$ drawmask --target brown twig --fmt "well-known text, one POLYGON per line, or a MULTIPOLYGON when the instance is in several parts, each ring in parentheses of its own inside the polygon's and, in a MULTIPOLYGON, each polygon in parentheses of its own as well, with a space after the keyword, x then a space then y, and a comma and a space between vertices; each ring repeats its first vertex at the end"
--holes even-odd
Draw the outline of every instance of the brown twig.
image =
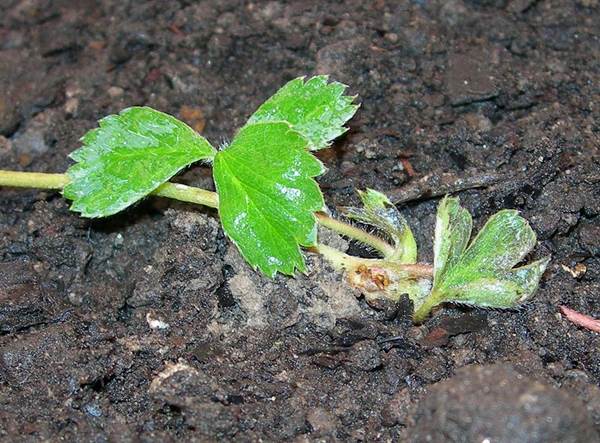
POLYGON ((565 306, 560 306, 561 311, 569 321, 575 324, 584 328, 595 332, 600 333, 600 320, 594 318, 584 314, 582 314, 565 306))
POLYGON ((396 204, 436 197, 469 189, 484 188, 494 185, 507 179, 505 175, 495 173, 471 174, 466 173, 464 177, 459 177, 454 174, 446 173, 439 175, 428 175, 403 187, 388 192, 389 199, 396 204))

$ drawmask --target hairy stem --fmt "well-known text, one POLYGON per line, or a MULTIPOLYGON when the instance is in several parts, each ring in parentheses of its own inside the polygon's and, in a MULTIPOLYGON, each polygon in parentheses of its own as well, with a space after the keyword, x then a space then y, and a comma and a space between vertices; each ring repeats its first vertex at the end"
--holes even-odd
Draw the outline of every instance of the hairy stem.
POLYGON ((321 212, 316 214, 317 219, 321 225, 342 235, 349 237, 374 248, 384 256, 389 256, 394 254, 394 248, 389 244, 380 238, 369 233, 361 229, 355 227, 349 224, 332 218, 321 212))
MULTIPOLYGON (((57 174, 11 171, 0 170, 0 186, 51 189, 60 190, 70 182, 67 174, 57 174)), ((218 195, 214 192, 199 188, 168 182, 163 184, 150 194, 153 195, 206 206, 218 209, 219 202, 218 195)), ((354 239, 372 247, 385 256, 394 253, 394 248, 383 240, 349 224, 334 219, 323 213, 317 213, 316 218, 321 225, 338 233, 354 239)))
POLYGON ((424 322, 427 318, 434 307, 441 303, 440 297, 439 297, 437 292, 434 290, 428 295, 418 309, 414 312, 413 317, 413 321, 418 324, 424 322))
POLYGON ((339 270, 346 270, 349 268, 356 268, 362 265, 368 268, 386 268, 397 272, 403 274, 407 277, 414 278, 426 278, 431 279, 433 274, 433 268, 431 265, 422 263, 405 264, 379 259, 369 259, 357 257, 349 255, 329 246, 319 243, 316 247, 312 248, 314 252, 318 252, 331 262, 334 267, 339 270))

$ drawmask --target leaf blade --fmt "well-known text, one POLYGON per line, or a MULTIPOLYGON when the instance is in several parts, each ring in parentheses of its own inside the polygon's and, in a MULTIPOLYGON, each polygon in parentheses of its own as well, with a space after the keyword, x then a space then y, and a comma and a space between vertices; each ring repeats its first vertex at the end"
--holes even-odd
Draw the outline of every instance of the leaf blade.
POLYGON ((472 225, 472 218, 468 211, 460 206, 458 198, 445 197, 439 204, 436 219, 434 247, 434 285, 440 282, 447 270, 454 265, 466 248, 471 235, 472 225))
POLYGON ((493 277, 499 273, 508 271, 519 262, 532 250, 536 243, 536 236, 529 223, 514 210, 502 210, 491 216, 473 240, 469 246, 460 256, 446 275, 444 286, 451 286, 459 282, 464 282, 483 277, 493 277))
POLYGON ((313 178, 324 172, 324 166, 306 148, 308 142, 285 122, 265 122, 247 125, 237 134, 230 146, 215 155, 213 173, 220 202, 219 213, 225 233, 231 238, 247 261, 266 275, 273 277, 278 271, 292 276, 296 269, 304 271, 306 266, 299 246, 313 246, 316 241, 316 219, 313 213, 324 208, 324 201, 320 190, 313 178))
POLYGON ((366 191, 358 191, 359 196, 363 204, 363 208, 350 207, 342 208, 346 217, 375 227, 387 235, 394 242, 394 250, 390 255, 386 255, 385 259, 394 262, 408 264, 412 264, 416 263, 417 257, 417 245, 413 234, 406 220, 389 199, 383 193, 368 188, 366 191))
POLYGON ((217 153, 206 140, 182 122, 171 116, 147 107, 133 107, 122 110, 118 115, 111 115, 99 121, 99 127, 88 132, 82 138, 83 146, 72 153, 70 157, 77 162, 67 170, 71 182, 63 189, 63 195, 72 201, 71 210, 79 212, 85 217, 102 217, 114 214, 124 209, 147 195, 182 169, 192 163, 204 159, 210 159, 217 153))
POLYGON ((354 97, 343 96, 346 86, 338 82, 328 83, 328 76, 321 75, 312 77, 305 82, 303 76, 290 81, 276 92, 272 97, 262 104, 254 114, 249 118, 248 123, 286 121, 310 142, 310 150, 316 150, 323 149, 330 145, 331 141, 348 130, 343 125, 352 117, 358 108, 358 105, 353 104, 354 97))
POLYGON ((549 262, 550 258, 544 258, 502 274, 495 277, 482 277, 466 284, 449 289, 450 293, 446 297, 446 302, 472 305, 485 308, 502 309, 511 309, 524 302, 533 295, 549 262))
POLYGON ((492 271, 496 269, 509 269, 521 261, 535 246, 537 238, 535 233, 527 221, 514 210, 504 209, 492 215, 474 238, 466 252, 463 261, 467 263, 479 263, 484 266, 480 271, 492 271))

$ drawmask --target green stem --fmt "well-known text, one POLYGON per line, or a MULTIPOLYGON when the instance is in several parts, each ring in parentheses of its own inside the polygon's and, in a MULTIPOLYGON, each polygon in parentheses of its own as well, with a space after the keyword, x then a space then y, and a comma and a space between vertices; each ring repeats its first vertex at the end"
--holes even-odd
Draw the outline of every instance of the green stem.
POLYGON ((431 311, 435 306, 439 305, 442 301, 435 290, 433 290, 419 307, 413 314, 413 321, 418 324, 424 322, 428 317, 431 311))
POLYGON ((349 237, 372 247, 381 253, 385 257, 393 255, 395 251, 393 247, 382 239, 354 226, 332 218, 323 213, 317 213, 316 215, 317 219, 321 225, 342 235, 349 237))
POLYGON ((310 249, 311 251, 322 255, 325 259, 329 261, 334 268, 339 271, 343 271, 347 269, 349 264, 349 259, 352 257, 337 249, 321 243, 317 243, 317 245, 310 249))
POLYGON ((213 208, 218 208, 219 204, 218 195, 214 192, 208 191, 200 188, 192 187, 186 185, 167 182, 158 187, 152 194, 153 195, 206 206, 213 208))
POLYGON ((67 174, 50 174, 46 173, 24 172, 0 170, 0 186, 21 187, 29 188, 52 189, 61 190, 69 181, 67 174))
MULTIPOLYGON (((0 170, 0 186, 52 189, 60 190, 70 182, 67 174, 56 174, 10 171, 0 170)), ((205 206, 217 208, 219 204, 218 195, 214 192, 181 184, 168 182, 163 184, 150 194, 205 206)), ((383 240, 349 224, 334 219, 322 213, 317 213, 316 218, 321 225, 338 233, 347 236, 370 246, 386 256, 393 254, 394 248, 383 240)))
POLYGON ((346 270, 351 267, 356 269, 360 264, 364 265, 368 268, 384 268, 392 270, 406 278, 425 278, 432 279, 433 267, 427 264, 417 263, 412 264, 408 263, 404 264, 386 260, 378 259, 368 259, 349 255, 329 246, 319 243, 313 249, 330 261, 336 270, 346 270))
MULTIPOLYGON (((27 172, 0 170, 0 186, 18 187, 61 190, 70 182, 69 178, 67 174, 58 174, 27 172)), ((168 182, 161 185, 150 194, 154 195, 207 206, 214 208, 218 208, 218 195, 213 192, 198 188, 168 182)))
MULTIPOLYGON (((401 264, 379 259, 363 259, 349 255, 323 244, 319 244, 311 250, 322 255, 333 264, 335 268, 342 270, 357 266, 362 264, 368 267, 386 267, 394 270, 411 278, 432 278, 432 266, 424 264, 401 264)), ((49 189, 62 190, 70 181, 67 174, 57 174, 24 172, 0 170, 0 186, 49 189)), ((219 207, 218 194, 209 190, 168 182, 161 185, 151 193, 153 195, 215 208, 219 207)), ((391 245, 379 238, 351 225, 332 218, 323 213, 317 213, 316 218, 319 224, 340 234, 354 239, 370 246, 377 250, 385 257, 393 255, 394 249, 391 245)), ((425 320, 433 307, 440 303, 435 294, 431 294, 417 310, 414 315, 415 322, 419 323, 425 320)))

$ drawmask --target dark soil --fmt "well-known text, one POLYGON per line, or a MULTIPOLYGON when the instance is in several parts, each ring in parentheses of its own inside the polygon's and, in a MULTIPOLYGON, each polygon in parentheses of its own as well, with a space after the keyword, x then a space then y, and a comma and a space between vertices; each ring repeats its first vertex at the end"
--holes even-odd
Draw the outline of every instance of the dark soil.
MULTIPOLYGON (((595 441, 600 430, 600 336, 569 323, 559 312, 560 304, 600 318, 600 5, 598 0, 559 1, 503 0, 293 2, 70 0, 0 0, 0 168, 62 173, 70 164, 67 155, 99 118, 131 105, 146 104, 186 119, 216 144, 226 141, 264 99, 295 76, 325 73, 349 85, 362 104, 348 134, 320 157, 330 169, 321 181, 329 207, 357 202, 354 189, 375 188, 392 194, 410 221, 422 247, 421 260, 430 261, 435 208, 440 194, 456 191, 479 225, 500 208, 518 208, 539 234, 539 245, 531 258, 553 255, 536 297, 518 312, 491 312, 445 307, 420 328, 410 325, 404 304, 379 311, 368 306, 319 257, 310 257, 309 275, 270 281, 254 273, 224 237, 214 211, 152 198, 109 220, 79 219, 56 192, 0 189, 0 438, 4 441, 298 441, 595 441), (575 277, 565 269, 577 266, 587 271, 575 277)), ((178 181, 212 188, 209 169, 192 167, 178 181)))

